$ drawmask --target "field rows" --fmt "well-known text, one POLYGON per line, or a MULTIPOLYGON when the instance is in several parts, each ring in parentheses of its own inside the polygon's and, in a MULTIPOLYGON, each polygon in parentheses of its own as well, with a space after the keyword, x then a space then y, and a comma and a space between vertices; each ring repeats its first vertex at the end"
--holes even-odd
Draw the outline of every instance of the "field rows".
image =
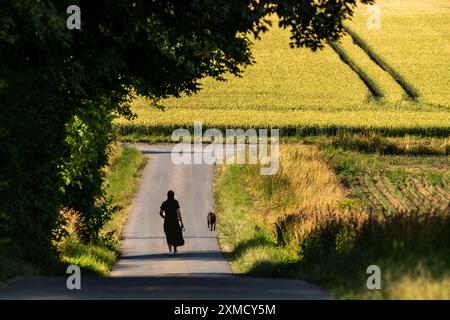
MULTIPOLYGON (((357 178, 357 181, 352 189, 353 195, 359 199, 369 212, 389 214, 394 214, 412 212, 424 213, 426 214, 438 210, 449 212, 450 208, 450 171, 445 169, 439 172, 437 168, 432 173, 425 171, 418 173, 411 172, 407 170, 392 170, 392 168, 387 171, 376 173, 370 171, 357 178)), ((411 162, 409 168, 414 166, 411 162)))
POLYGON ((342 38, 339 43, 347 56, 354 61, 360 69, 364 71, 374 84, 379 91, 380 89, 382 96, 380 102, 396 104, 406 99, 406 94, 404 91, 388 72, 379 67, 359 46, 355 44, 351 36, 347 35, 342 38))
POLYGON ((435 104, 450 105, 450 78, 449 74, 450 66, 450 2, 445 0, 377 0, 376 4, 381 10, 380 28, 368 29, 367 24, 368 18, 367 7, 363 6, 358 9, 352 22, 347 25, 360 36, 390 65, 421 93, 421 101, 435 104))

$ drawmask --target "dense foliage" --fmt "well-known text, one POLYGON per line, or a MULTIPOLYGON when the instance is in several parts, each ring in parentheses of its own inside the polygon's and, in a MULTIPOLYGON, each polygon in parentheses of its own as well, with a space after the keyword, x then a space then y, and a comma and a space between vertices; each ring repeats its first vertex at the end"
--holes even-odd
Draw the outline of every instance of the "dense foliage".
POLYGON ((352 14, 356 0, 310 1, 306 0, 288 1, 211 1, 203 0, 171 2, 167 1, 122 1, 100 0, 96 1, 14 0, 0 3, 0 225, 2 251, 12 252, 31 262, 52 261, 51 235, 56 223, 58 210, 65 205, 79 209, 87 228, 84 233, 85 240, 95 240, 97 230, 108 218, 108 201, 101 190, 102 175, 100 171, 107 161, 108 143, 112 140, 110 122, 114 115, 130 115, 124 104, 131 91, 156 99, 185 92, 190 93, 199 90, 198 80, 206 76, 220 79, 225 72, 239 76, 243 66, 251 63, 250 45, 252 36, 257 37, 268 28, 267 13, 279 13, 281 26, 292 29, 292 45, 319 48, 323 40, 336 38, 342 30, 342 20, 352 14), (81 30, 66 29, 67 7, 74 4, 81 8, 81 30))

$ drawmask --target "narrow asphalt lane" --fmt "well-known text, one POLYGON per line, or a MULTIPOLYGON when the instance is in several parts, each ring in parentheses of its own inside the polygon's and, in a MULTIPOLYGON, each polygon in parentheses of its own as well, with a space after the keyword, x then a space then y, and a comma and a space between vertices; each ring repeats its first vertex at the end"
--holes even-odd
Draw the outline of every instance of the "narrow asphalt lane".
POLYGON ((210 231, 207 226, 207 213, 214 210, 212 185, 213 177, 213 165, 201 164, 188 164, 176 165, 171 160, 171 147, 163 145, 136 145, 140 150, 150 156, 149 162, 145 169, 140 187, 124 230, 123 254, 111 273, 111 277, 162 276, 167 276, 180 274, 209 276, 214 275, 231 275, 231 269, 221 254, 215 231, 210 231), (186 231, 184 233, 185 245, 179 248, 179 253, 175 256, 168 256, 168 249, 163 229, 163 220, 159 214, 159 207, 166 198, 167 190, 173 190, 176 198, 179 202, 186 231))

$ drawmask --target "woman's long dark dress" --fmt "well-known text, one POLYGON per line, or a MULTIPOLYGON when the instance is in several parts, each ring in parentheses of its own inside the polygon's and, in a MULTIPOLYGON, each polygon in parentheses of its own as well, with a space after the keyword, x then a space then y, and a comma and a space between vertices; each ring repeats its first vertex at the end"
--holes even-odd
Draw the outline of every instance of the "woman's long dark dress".
POLYGON ((165 212, 164 227, 164 231, 166 236, 167 242, 170 245, 176 246, 180 246, 184 244, 184 240, 182 235, 182 231, 178 220, 177 209, 180 208, 178 201, 174 199, 168 199, 162 203, 160 209, 165 212))

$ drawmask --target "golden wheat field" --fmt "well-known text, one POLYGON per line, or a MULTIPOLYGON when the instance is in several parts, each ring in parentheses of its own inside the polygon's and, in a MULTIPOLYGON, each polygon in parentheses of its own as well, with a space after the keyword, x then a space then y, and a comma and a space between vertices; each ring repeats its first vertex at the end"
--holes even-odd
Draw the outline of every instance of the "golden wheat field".
POLYGON ((367 24, 368 9, 365 5, 359 8, 353 20, 347 25, 363 37, 372 48, 418 89, 422 96, 423 101, 435 104, 450 105, 450 1, 444 0, 378 0, 376 4, 380 10, 380 28, 368 29, 367 24))
POLYGON ((276 24, 258 41, 254 41, 253 52, 256 63, 246 68, 241 78, 229 77, 225 82, 203 79, 200 93, 178 98, 169 98, 158 102, 165 110, 156 109, 148 100, 137 97, 132 104, 132 110, 139 116, 133 121, 120 119, 115 122, 123 135, 133 134, 138 136, 157 134, 168 135, 176 127, 191 127, 194 120, 201 121, 210 127, 279 127, 285 135, 333 133, 337 131, 363 132, 373 130, 392 135, 416 134, 434 136, 448 136, 450 132, 450 36, 450 3, 446 1, 395 0, 391 1, 377 1, 381 14, 381 28, 374 30, 367 28, 367 7, 361 7, 347 26, 370 47, 374 54, 390 66, 388 71, 382 69, 362 47, 356 44, 348 34, 340 42, 342 54, 354 64, 359 73, 348 64, 329 46, 315 53, 305 49, 289 49, 289 31, 278 28, 276 24), (411 101, 407 93, 408 88, 421 95, 411 101), (381 98, 377 99, 371 94, 370 85, 380 93, 381 98), (369 86, 362 81, 360 72, 367 78, 369 86), (405 83, 406 89, 396 80, 395 76, 405 83))
POLYGON ((272 29, 261 37, 261 41, 255 41, 252 50, 256 63, 246 68, 242 78, 228 77, 226 82, 220 82, 209 79, 205 79, 202 83, 202 91, 192 96, 184 96, 180 99, 174 98, 165 100, 161 103, 168 108, 224 109, 288 110, 320 107, 325 108, 339 108, 343 106, 363 104, 367 98, 368 91, 353 72, 343 64, 331 48, 327 47, 320 51, 314 53, 307 49, 299 48, 289 49, 289 31, 278 28, 274 20, 272 29))
POLYGON ((309 110, 295 111, 287 110, 283 111, 269 110, 265 111, 232 109, 216 110, 189 108, 176 108, 163 111, 150 107, 148 101, 141 99, 136 99, 133 110, 137 116, 136 120, 130 121, 121 118, 116 121, 123 135, 135 134, 142 135, 162 134, 170 136, 172 130, 181 127, 192 127, 195 121, 201 121, 205 127, 225 128, 229 127, 246 128, 253 127, 268 128, 280 128, 283 135, 310 134, 332 134, 338 130, 354 132, 376 131, 391 135, 416 134, 428 136, 447 136, 450 128, 450 121, 449 112, 437 109, 430 111, 420 111, 420 109, 404 110, 397 108, 384 109, 370 108, 358 110, 353 109, 345 110, 309 110))

